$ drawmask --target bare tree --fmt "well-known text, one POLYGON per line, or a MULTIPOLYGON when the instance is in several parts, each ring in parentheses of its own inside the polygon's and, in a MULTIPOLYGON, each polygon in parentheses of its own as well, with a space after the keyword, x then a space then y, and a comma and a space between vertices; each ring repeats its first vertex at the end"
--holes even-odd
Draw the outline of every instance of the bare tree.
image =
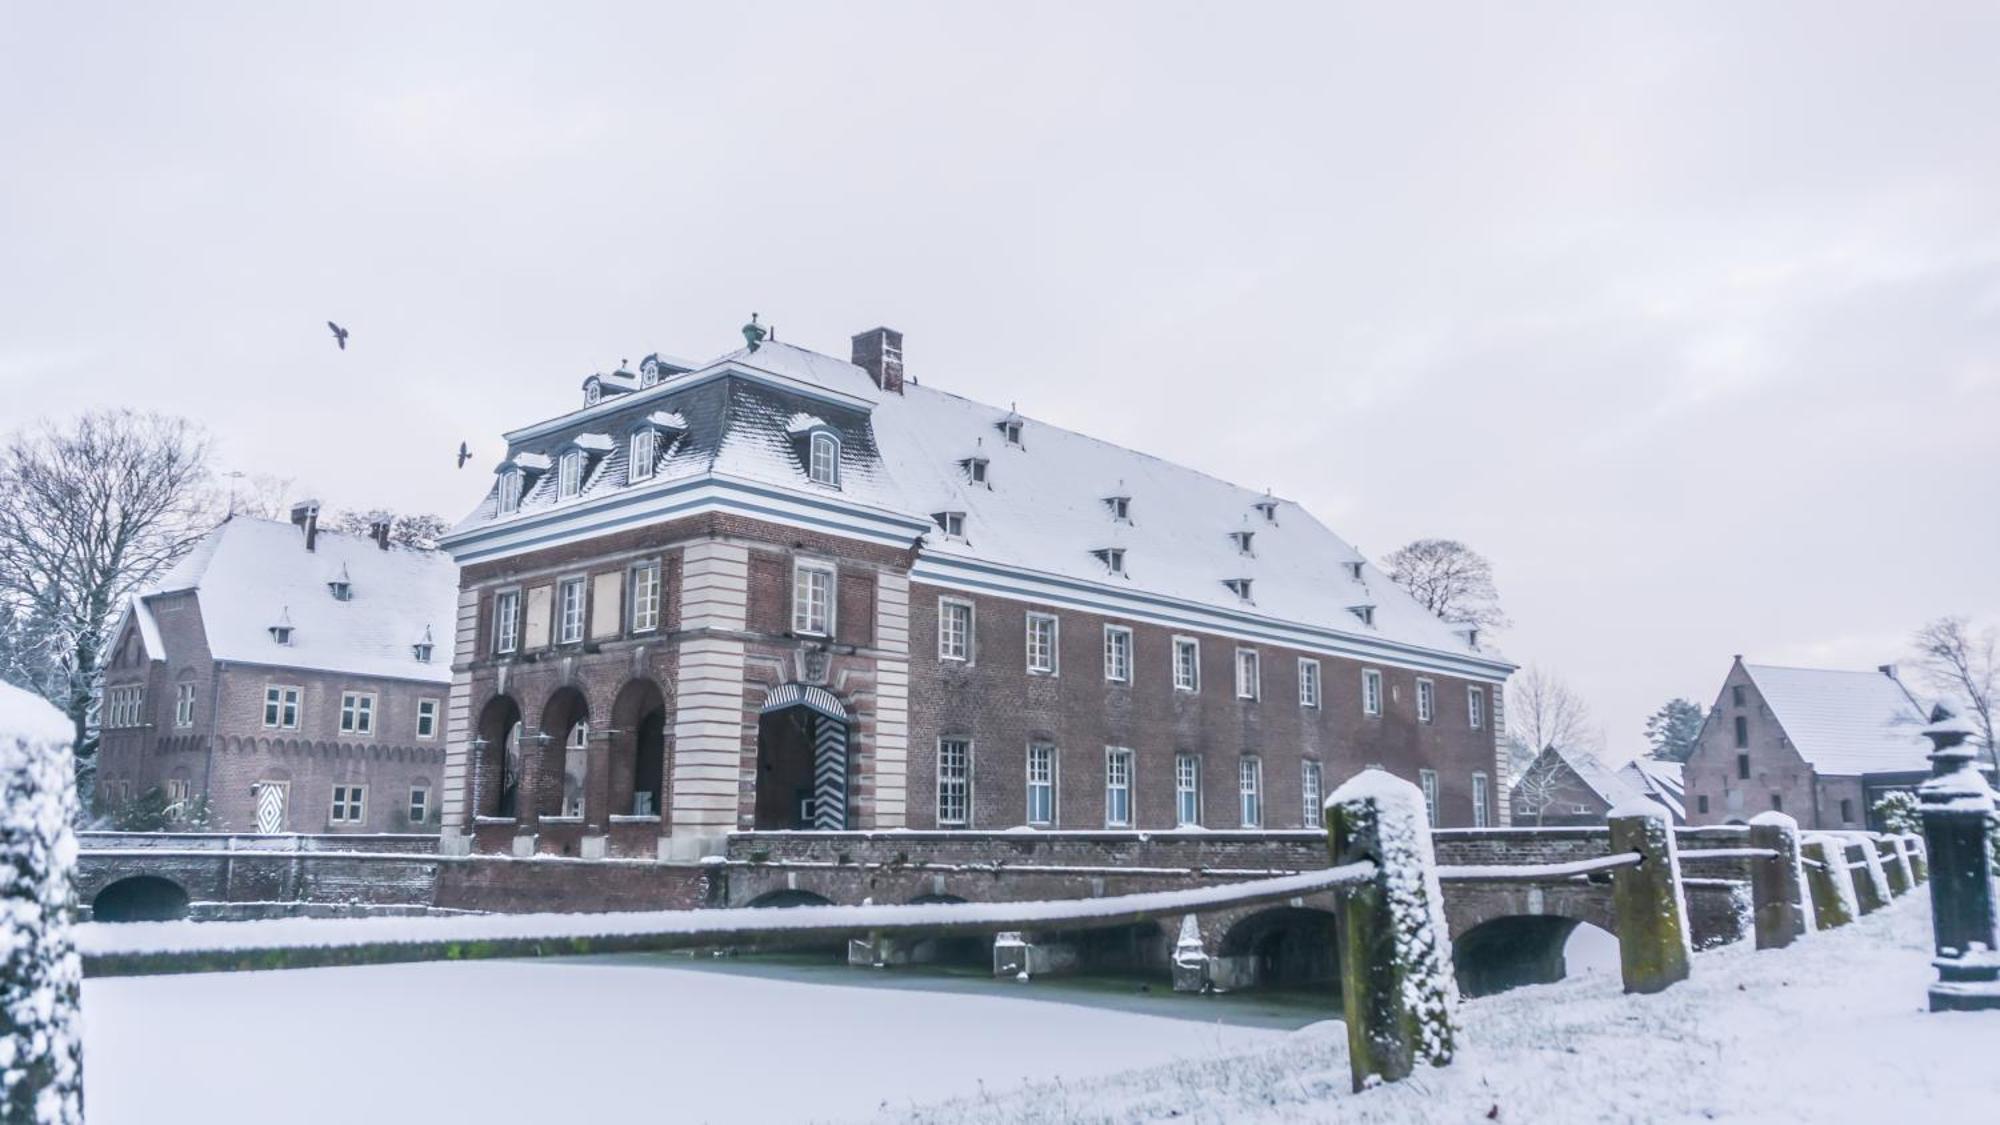
POLYGON ((1975 631, 1966 617, 1943 617, 1927 623, 1912 636, 1917 666, 1929 686, 1937 692, 1957 698, 1979 730, 1979 737, 1996 767, 2000 769, 2000 744, 1996 744, 1993 708, 1996 692, 2000 692, 2000 631, 1993 628, 1975 631))
POLYGON ((243 473, 231 472, 230 479, 228 513, 245 515, 274 520, 286 520, 289 516, 290 498, 295 489, 295 479, 267 473, 243 473))
POLYGON ((1500 609, 1490 563, 1482 555, 1457 540, 1428 538, 1416 540, 1390 554, 1385 561, 1387 574, 1427 609, 1446 622, 1495 629, 1508 623, 1500 609))
POLYGON ((1515 823, 1520 823, 1523 818, 1532 818, 1534 825, 1541 826, 1548 808, 1556 802, 1558 794, 1566 787, 1563 762, 1554 753, 1544 752, 1536 757, 1515 783, 1512 794, 1512 810, 1515 823))
POLYGON ((87 759, 96 751, 88 723, 108 635, 129 596, 157 579, 212 526, 214 509, 208 483, 209 438, 186 420, 120 410, 85 413, 64 429, 49 421, 11 436, 0 457, 0 597, 29 652, 13 659, 41 670, 41 683, 29 684, 71 716, 79 759, 87 759))
POLYGON ((450 530, 451 524, 440 516, 426 513, 402 514, 379 508, 362 511, 343 510, 336 513, 325 524, 329 529, 348 534, 369 535, 374 525, 384 522, 390 524, 390 542, 418 549, 435 549, 440 538, 450 530))
POLYGON ((1593 748, 1600 739, 1587 703, 1557 675, 1539 666, 1531 665, 1511 679, 1508 685, 1507 719, 1516 737, 1537 753, 1551 746, 1572 750, 1593 748))

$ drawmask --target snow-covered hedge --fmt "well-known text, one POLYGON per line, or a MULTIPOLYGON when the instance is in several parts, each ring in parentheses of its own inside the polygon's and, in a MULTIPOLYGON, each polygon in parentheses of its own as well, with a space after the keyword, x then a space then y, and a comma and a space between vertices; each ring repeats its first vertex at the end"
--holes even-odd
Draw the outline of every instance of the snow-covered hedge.
POLYGON ((72 825, 76 810, 71 751, 72 727, 67 718, 39 698, 0 683, 0 1120, 45 1125, 69 1125, 83 1122, 79 1008, 81 965, 72 943, 69 913, 77 845, 72 825))

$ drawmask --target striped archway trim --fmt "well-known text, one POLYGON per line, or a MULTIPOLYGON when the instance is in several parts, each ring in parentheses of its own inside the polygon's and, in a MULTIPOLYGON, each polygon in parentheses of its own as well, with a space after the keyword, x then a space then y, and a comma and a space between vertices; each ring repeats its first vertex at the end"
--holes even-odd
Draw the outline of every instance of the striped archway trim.
POLYGON ((821 715, 840 723, 846 723, 850 717, 845 707, 831 692, 819 687, 789 681, 771 689, 759 712, 767 714, 794 706, 805 706, 821 715))

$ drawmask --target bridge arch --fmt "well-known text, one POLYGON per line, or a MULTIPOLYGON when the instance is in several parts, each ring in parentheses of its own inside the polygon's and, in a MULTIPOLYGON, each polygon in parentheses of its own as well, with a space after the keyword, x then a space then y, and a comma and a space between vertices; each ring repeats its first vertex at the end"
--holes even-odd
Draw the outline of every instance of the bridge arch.
POLYGON ((100 889, 92 900, 92 921, 104 922, 168 921, 186 918, 189 908, 189 894, 180 884, 164 877, 149 875, 137 875, 117 879, 100 889))
POLYGON ((1235 921, 1223 934, 1218 946, 1219 973, 1215 974, 1232 987, 1338 986, 1340 971, 1337 916, 1329 910, 1298 906, 1279 906, 1257 911, 1235 921))
POLYGON ((790 888, 768 891, 744 905, 750 908, 786 908, 802 906, 815 906, 834 905, 830 900, 814 892, 790 888))
POLYGON ((1600 931, 1604 928, 1584 918, 1555 914, 1504 915, 1479 923, 1453 939, 1453 958, 1459 989, 1465 996, 1482 996, 1525 985, 1560 981, 1568 974, 1566 948, 1581 926, 1600 931))

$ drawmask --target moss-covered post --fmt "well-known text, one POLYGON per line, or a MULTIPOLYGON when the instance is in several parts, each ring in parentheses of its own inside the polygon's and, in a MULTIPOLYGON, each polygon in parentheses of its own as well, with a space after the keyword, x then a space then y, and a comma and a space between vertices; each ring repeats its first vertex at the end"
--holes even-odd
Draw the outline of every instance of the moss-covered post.
POLYGON ((1623 979, 1626 992, 1655 993, 1689 977, 1691 948, 1675 844, 1665 808, 1643 797, 1620 803, 1608 812, 1611 852, 1639 854, 1640 864, 1615 870, 1613 877, 1614 916, 1620 948, 1623 979))
POLYGON ((1341 785, 1325 802, 1332 864, 1373 863, 1377 870, 1370 881, 1345 888, 1340 895, 1342 990, 1354 1090, 1409 1077, 1419 1062, 1443 1067, 1455 1053, 1457 994, 1449 940, 1422 794, 1416 787, 1381 770, 1368 769, 1341 785))
POLYGON ((1892 896, 1899 897, 1909 892, 1915 884, 1899 836, 1883 836, 1875 838, 1873 845, 1881 858, 1892 896))
POLYGON ((1904 834, 1900 839, 1915 882, 1921 884, 1928 880, 1928 864, 1922 837, 1915 834, 1904 834))
POLYGON ((82 965, 74 948, 70 920, 77 843, 72 825, 77 810, 71 749, 73 729, 68 719, 49 704, 12 686, 0 682, 0 1121, 58 1125, 80 1125, 84 1118, 79 1004, 82 965))
POLYGON ((1815 835, 1805 839, 1801 846, 1806 862, 1806 879, 1810 888, 1817 929, 1826 930, 1851 923, 1858 915, 1854 881, 1846 859, 1844 841, 1822 835, 1815 835))
POLYGON ((1888 905, 1891 896, 1887 878, 1873 843, 1866 835, 1845 837, 1860 853, 1860 863, 1849 868, 1854 874, 1856 896, 1862 915, 1873 913, 1888 905))
POLYGON ((1756 815, 1749 823, 1749 847, 1768 851, 1774 854, 1750 861, 1755 941, 1756 949, 1783 948, 1814 927, 1807 906, 1797 824, 1791 816, 1781 812, 1769 811, 1756 815))

